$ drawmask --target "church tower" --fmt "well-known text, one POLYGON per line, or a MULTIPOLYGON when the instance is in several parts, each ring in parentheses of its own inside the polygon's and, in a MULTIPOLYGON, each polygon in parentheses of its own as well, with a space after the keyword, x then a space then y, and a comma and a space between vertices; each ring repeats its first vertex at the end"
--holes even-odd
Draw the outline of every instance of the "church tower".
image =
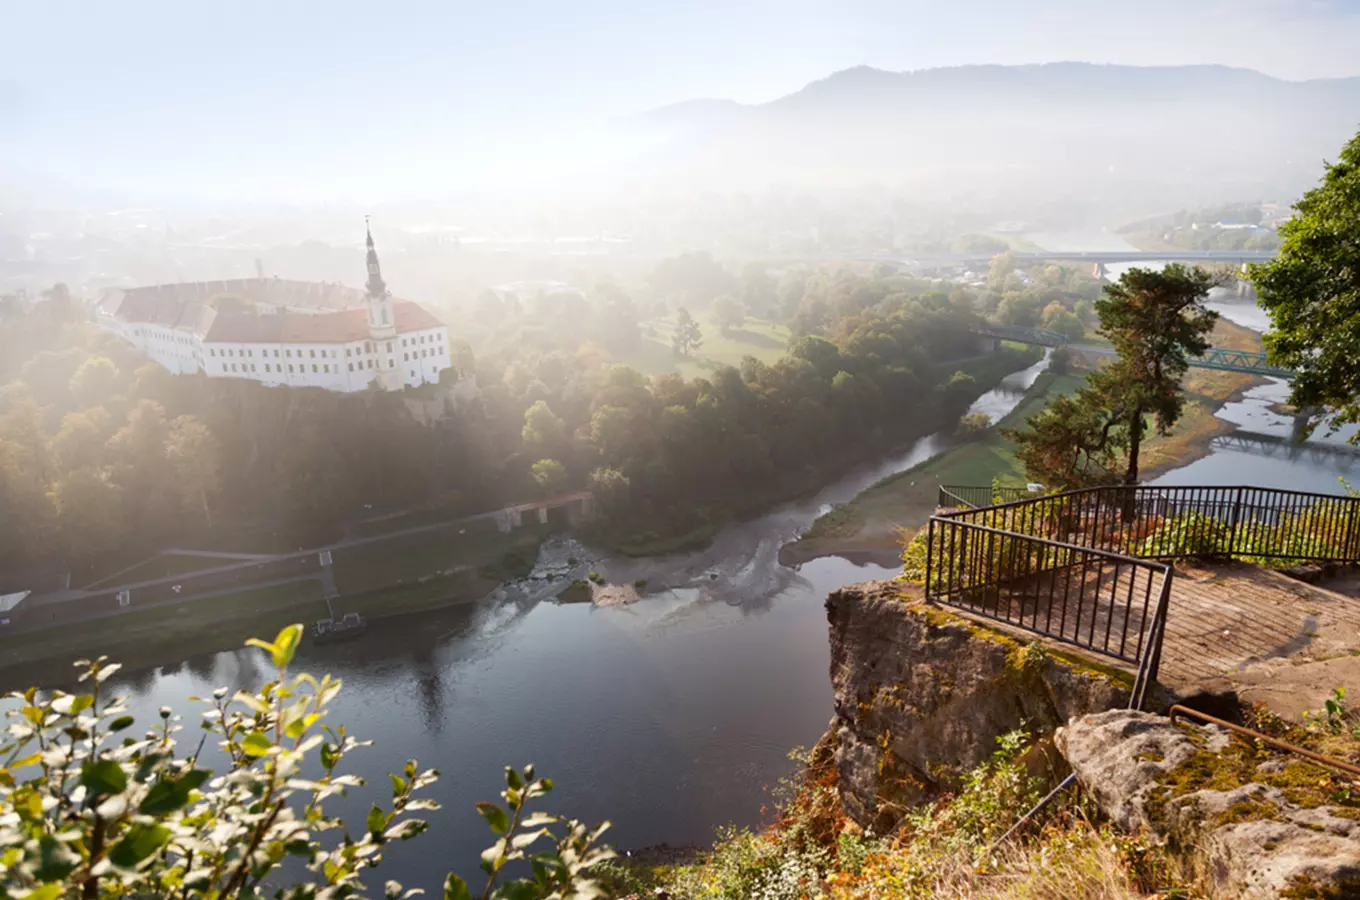
POLYGON ((367 272, 366 293, 366 302, 369 328, 371 337, 376 340, 389 338, 395 335, 395 325, 390 294, 381 275, 379 262, 369 224, 366 217, 367 272))
POLYGON ((369 224, 366 216, 367 276, 365 301, 372 351, 376 359, 376 371, 374 382, 379 388, 389 391, 400 390, 403 386, 401 371, 396 362, 396 326, 391 295, 381 275, 379 262, 369 224))

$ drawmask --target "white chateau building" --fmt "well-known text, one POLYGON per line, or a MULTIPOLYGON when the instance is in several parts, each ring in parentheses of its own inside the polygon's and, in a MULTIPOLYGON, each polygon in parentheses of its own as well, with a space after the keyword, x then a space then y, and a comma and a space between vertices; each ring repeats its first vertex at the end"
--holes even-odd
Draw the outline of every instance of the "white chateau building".
POLYGON ((389 391, 439 381, 440 373, 451 366, 447 327, 416 303, 392 298, 382 278, 370 229, 367 235, 367 283, 364 291, 345 286, 262 278, 175 284, 110 291, 95 305, 99 325, 132 344, 151 359, 175 374, 205 373, 208 377, 249 379, 271 385, 319 387, 342 392, 362 391, 372 386, 389 391))

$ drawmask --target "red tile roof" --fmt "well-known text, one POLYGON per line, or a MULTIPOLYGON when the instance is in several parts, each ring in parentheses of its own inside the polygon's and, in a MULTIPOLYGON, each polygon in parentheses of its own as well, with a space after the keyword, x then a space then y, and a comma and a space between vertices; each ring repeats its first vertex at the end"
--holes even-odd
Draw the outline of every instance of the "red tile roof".
POLYGON ((173 327, 194 321, 200 308, 214 296, 225 294, 241 297, 252 303, 284 307, 339 311, 363 305, 364 291, 345 285, 269 278, 250 278, 199 282, 187 282, 134 288, 117 291, 101 304, 104 311, 125 321, 153 323, 173 327))
MULTIPOLYGON (((361 307, 337 312, 314 314, 297 313, 271 314, 225 313, 217 310, 201 339, 206 342, 260 343, 347 343, 367 339, 369 334, 366 310, 361 307)), ((397 300, 392 303, 397 334, 441 327, 443 323, 414 302, 397 300)))
MULTIPOLYGON (((159 285, 110 292, 100 303, 101 312, 129 323, 142 323, 193 330, 209 342, 262 343, 349 343, 369 338, 364 292, 344 285, 258 278, 159 285), (254 304, 312 310, 319 312, 256 313, 218 307, 210 298, 224 294, 239 296, 254 304)), ((414 302, 394 299, 393 308, 396 330, 399 334, 439 327, 444 324, 414 302)))

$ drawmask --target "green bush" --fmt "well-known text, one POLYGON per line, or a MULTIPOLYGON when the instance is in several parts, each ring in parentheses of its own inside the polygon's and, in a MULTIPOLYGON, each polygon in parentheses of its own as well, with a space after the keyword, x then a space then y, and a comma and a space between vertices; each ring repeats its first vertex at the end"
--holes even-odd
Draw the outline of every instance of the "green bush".
MULTIPOLYGON (((364 784, 357 776, 340 773, 345 756, 367 743, 321 720, 342 687, 338 680, 287 671, 303 630, 296 624, 282 630, 273 642, 249 641, 269 654, 278 677, 256 692, 216 690, 199 718, 203 735, 186 754, 179 745, 180 718, 165 706, 153 726, 139 731, 123 697, 110 697, 104 683, 119 667, 101 659, 77 662, 87 693, 13 693, 0 748, 0 897, 45 900, 61 898, 135 898, 323 900, 365 896, 361 875, 380 864, 386 844, 419 836, 428 826, 413 814, 439 806, 416 795, 438 779, 438 773, 409 761, 400 774, 390 774, 392 789, 386 808, 375 802, 357 827, 325 812, 326 800, 364 784), (285 885, 270 881, 288 857, 302 860, 311 876, 303 882, 285 885), (208 740, 214 740, 228 759, 219 774, 200 766, 200 751, 208 740), (312 781, 301 774, 310 769, 323 773, 312 781), (344 838, 321 843, 325 832, 344 838)), ((488 879, 481 898, 597 897, 603 889, 586 872, 614 855, 598 841, 607 824, 592 829, 574 820, 526 810, 553 787, 530 768, 505 770, 504 805, 476 804, 496 838, 481 858, 488 879), (513 860, 527 860, 532 876, 498 884, 504 867, 513 860)), ((471 900, 465 879, 451 872, 444 885, 444 900, 471 900)), ((387 900, 403 900, 414 893, 389 880, 382 890, 387 900)))

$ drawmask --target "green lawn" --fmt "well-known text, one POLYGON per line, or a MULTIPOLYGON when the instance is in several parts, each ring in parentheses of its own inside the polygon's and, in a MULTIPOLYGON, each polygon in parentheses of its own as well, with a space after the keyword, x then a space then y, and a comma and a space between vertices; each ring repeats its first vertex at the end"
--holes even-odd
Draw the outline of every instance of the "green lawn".
POLYGON ((342 594, 364 593, 463 567, 479 568, 499 565, 509 554, 534 555, 542 536, 527 520, 524 526, 509 534, 501 534, 491 520, 483 520, 463 526, 442 528, 335 550, 333 556, 337 587, 342 594))
POLYGON ((677 371, 688 377, 702 376, 722 365, 739 366, 743 357, 752 356, 766 363, 774 363, 785 353, 790 333, 786 327, 766 320, 750 319, 726 335, 701 312, 696 318, 703 334, 702 346, 688 359, 677 358, 671 348, 675 325, 674 315, 644 323, 644 337, 635 351, 618 355, 618 360, 651 375, 677 371))

